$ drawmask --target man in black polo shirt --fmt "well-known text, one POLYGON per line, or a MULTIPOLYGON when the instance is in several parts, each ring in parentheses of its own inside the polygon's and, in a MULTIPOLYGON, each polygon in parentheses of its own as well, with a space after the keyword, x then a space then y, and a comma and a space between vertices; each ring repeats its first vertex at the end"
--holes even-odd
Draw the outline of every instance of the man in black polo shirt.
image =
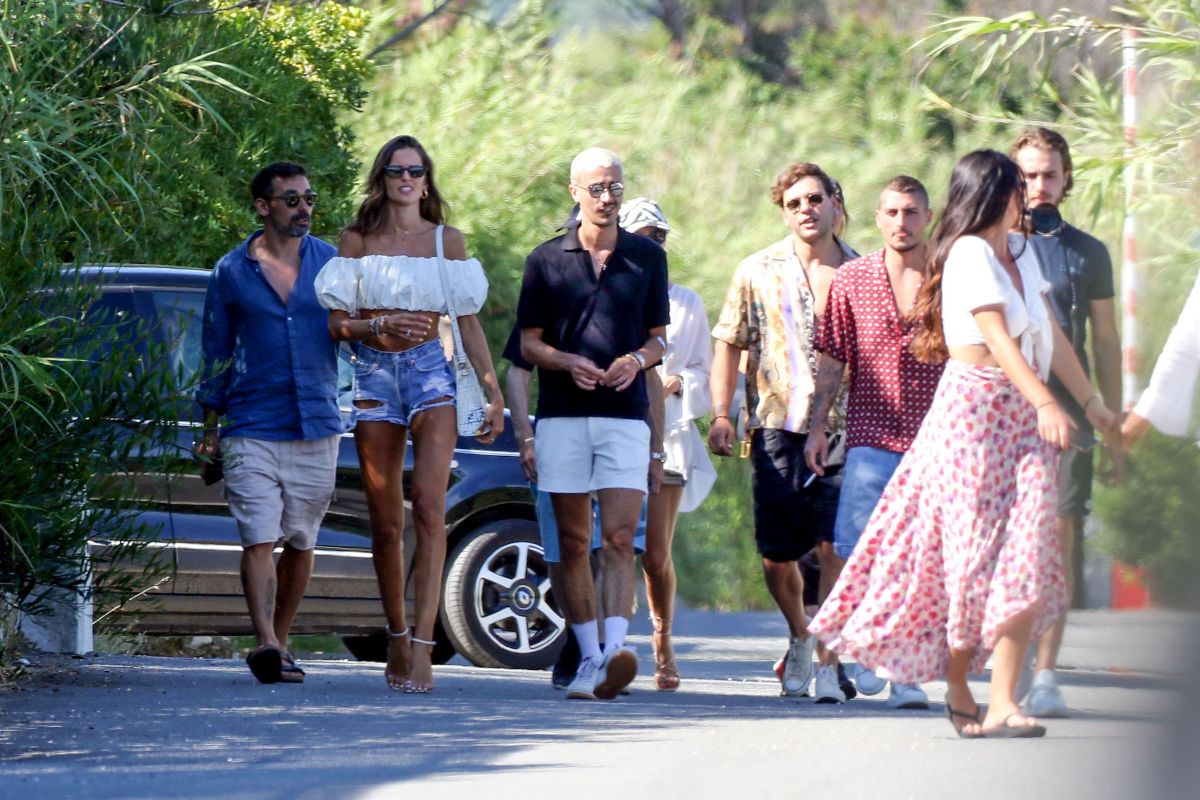
POLYGON ((620 161, 611 151, 591 147, 572 161, 569 192, 580 207, 580 224, 538 247, 527 257, 518 311, 523 356, 540 368, 539 418, 535 446, 540 490, 550 494, 558 527, 565 584, 559 593, 578 640, 582 659, 566 696, 570 699, 612 699, 636 676, 637 657, 624 643, 629 621, 624 615, 604 619, 606 651, 600 654, 597 603, 589 557, 592 522, 590 494, 598 495, 604 546, 601 552, 605 577, 605 609, 631 609, 635 584, 633 538, 647 484, 649 457, 648 397, 644 370, 660 360, 665 349, 665 327, 669 319, 666 254, 655 242, 619 229, 618 212, 624 189, 620 161))

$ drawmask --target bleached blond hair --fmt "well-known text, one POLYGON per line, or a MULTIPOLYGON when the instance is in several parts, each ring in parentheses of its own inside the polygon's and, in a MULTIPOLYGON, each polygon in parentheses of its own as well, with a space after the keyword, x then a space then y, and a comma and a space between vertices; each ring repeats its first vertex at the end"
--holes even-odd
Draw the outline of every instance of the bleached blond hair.
POLYGON ((584 172, 593 168, 611 168, 622 169, 621 161, 613 151, 599 147, 591 147, 580 152, 571 162, 570 177, 573 182, 584 172))

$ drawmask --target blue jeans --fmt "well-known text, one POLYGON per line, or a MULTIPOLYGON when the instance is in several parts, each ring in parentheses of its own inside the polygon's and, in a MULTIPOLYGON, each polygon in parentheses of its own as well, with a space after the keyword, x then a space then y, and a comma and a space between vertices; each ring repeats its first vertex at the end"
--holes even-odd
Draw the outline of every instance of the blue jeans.
POLYGON ((359 343, 356 356, 353 400, 349 428, 353 429, 358 421, 370 422, 381 421, 410 427, 414 417, 423 411, 442 406, 453 406, 456 392, 454 375, 442 349, 440 340, 435 339, 402 352, 381 351, 359 343), (379 404, 364 408, 358 405, 359 401, 379 404))
POLYGON ((875 448, 860 446, 848 450, 842 472, 842 482, 834 529, 834 550, 840 558, 847 559, 851 555, 890 479, 902 460, 904 454, 875 448))
MULTIPOLYGON (((561 552, 557 526, 550 493, 539 491, 535 483, 529 484, 536 497, 535 508, 543 550, 543 558, 546 563, 557 563, 561 561, 561 552)), ((645 551, 646 520, 646 502, 644 499, 634 539, 634 552, 640 554, 645 551)), ((599 550, 603 544, 598 502, 593 498, 593 532, 592 547, 593 551, 599 550)))

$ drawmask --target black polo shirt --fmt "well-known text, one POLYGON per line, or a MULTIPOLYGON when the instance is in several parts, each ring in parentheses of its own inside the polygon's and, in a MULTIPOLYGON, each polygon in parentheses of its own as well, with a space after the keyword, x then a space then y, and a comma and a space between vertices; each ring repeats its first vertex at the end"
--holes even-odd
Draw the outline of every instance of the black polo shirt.
MULTIPOLYGON (((617 243, 598 279, 595 275, 590 254, 579 243, 576 227, 570 227, 564 234, 542 244, 527 257, 518 308, 518 324, 521 329, 541 328, 543 341, 558 350, 587 357, 601 369, 607 369, 616 358, 644 346, 651 328, 665 326, 670 321, 666 252, 653 240, 618 229, 617 243)), ((602 386, 590 391, 580 389, 567 371, 540 369, 538 417, 607 417, 645 420, 648 407, 645 375, 640 373, 631 386, 622 392, 602 386)))

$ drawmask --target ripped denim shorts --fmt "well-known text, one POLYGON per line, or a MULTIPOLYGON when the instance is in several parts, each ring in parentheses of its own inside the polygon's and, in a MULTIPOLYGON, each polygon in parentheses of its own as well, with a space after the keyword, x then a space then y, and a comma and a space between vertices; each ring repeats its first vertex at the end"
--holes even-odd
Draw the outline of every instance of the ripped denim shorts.
POLYGON ((428 409, 455 405, 455 379, 449 362, 445 357, 440 340, 434 340, 401 352, 385 352, 359 343, 355 367, 353 399, 349 428, 353 429, 358 421, 381 421, 409 427, 417 414, 428 409), (360 402, 370 407, 361 407, 360 402))

